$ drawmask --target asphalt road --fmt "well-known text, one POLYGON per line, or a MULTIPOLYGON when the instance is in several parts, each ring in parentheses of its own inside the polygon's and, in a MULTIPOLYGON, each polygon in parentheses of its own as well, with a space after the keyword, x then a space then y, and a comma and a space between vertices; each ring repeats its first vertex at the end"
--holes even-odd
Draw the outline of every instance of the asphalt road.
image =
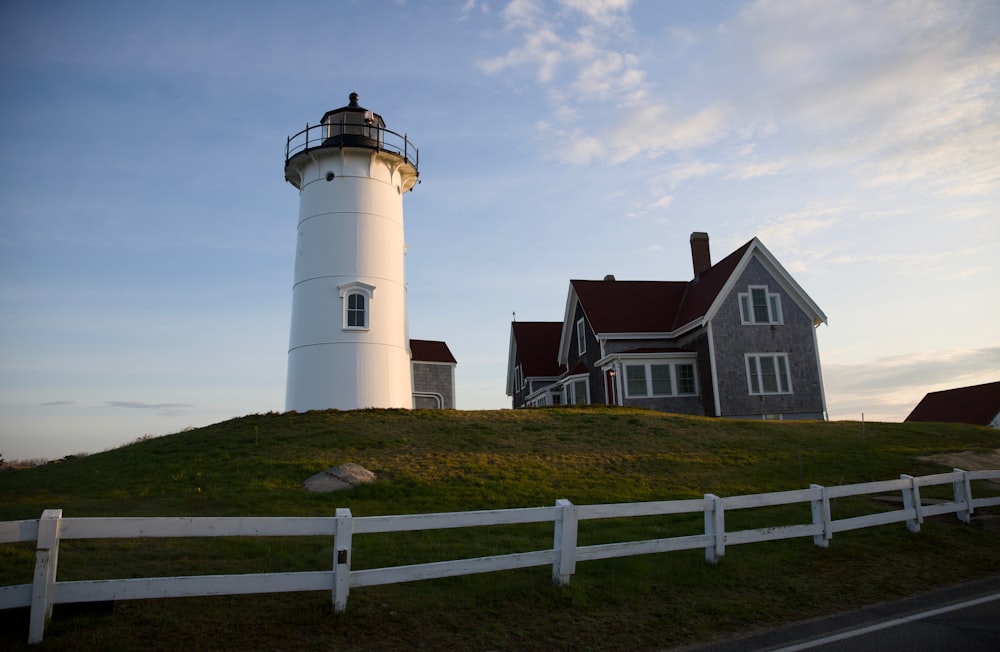
POLYGON ((758 651, 781 652, 882 652, 896 650, 911 652, 1000 652, 1000 576, 931 592, 903 600, 871 606, 852 612, 714 644, 686 649, 692 652, 741 652, 758 651))

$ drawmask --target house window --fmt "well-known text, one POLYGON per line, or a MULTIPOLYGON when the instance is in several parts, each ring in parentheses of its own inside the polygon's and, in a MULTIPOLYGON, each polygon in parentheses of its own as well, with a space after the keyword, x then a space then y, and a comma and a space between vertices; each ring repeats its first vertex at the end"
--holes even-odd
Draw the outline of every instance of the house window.
POLYGON ((629 364, 625 366, 626 386, 626 396, 631 398, 652 396, 654 397, 692 395, 697 395, 695 379, 694 365, 689 363, 649 363, 647 364, 629 364))
POLYGON ((579 355, 583 355, 586 351, 586 335, 584 323, 584 319, 580 318, 576 324, 576 330, 579 355))
POLYGON ((792 393, 788 369, 787 354, 781 353, 779 354, 747 354, 746 359, 749 391, 751 395, 780 394, 792 393))
POLYGON ((767 286, 750 286, 747 293, 738 293, 741 319, 742 324, 779 324, 783 323, 782 317, 780 295, 776 293, 769 292, 767 286))
POLYGON ((628 395, 634 397, 645 396, 648 394, 646 384, 646 365, 626 365, 626 371, 627 391, 628 395))
POLYGON ((692 395, 696 393, 694 370, 694 364, 677 364, 675 368, 677 376, 677 393, 683 395, 692 395))
POLYGON ((589 404, 588 380, 584 379, 571 381, 567 388, 567 402, 571 405, 584 405, 589 404))
POLYGON ((670 364, 654 364, 649 366, 651 371, 652 395, 672 395, 672 390, 670 364))
POLYGON ((370 307, 375 287, 366 283, 356 282, 351 282, 338 286, 343 306, 343 329, 348 330, 366 330, 370 328, 370 307))
POLYGON ((522 369, 520 365, 515 365, 515 387, 523 390, 525 387, 525 380, 522 369))

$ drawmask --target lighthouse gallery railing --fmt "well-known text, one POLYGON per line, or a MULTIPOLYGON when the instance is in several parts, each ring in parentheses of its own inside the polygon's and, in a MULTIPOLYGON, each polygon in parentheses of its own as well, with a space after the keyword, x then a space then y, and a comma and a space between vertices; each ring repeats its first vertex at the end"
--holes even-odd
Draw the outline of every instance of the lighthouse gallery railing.
POLYGON ((419 150, 408 138, 406 134, 400 134, 375 124, 358 125, 340 122, 311 125, 307 124, 303 130, 287 138, 285 159, 286 163, 295 156, 318 148, 350 146, 368 148, 395 154, 401 157, 419 172, 419 150))

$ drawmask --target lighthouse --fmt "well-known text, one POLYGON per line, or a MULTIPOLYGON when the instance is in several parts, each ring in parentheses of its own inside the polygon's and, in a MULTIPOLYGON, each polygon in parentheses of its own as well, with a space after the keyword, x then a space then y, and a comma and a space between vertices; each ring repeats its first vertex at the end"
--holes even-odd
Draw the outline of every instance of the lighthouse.
POLYGON ((381 116, 358 105, 358 94, 350 93, 348 106, 326 112, 318 125, 309 126, 286 140, 285 179, 300 192, 286 387, 286 410, 299 412, 316 409, 412 408, 414 402, 404 265, 405 256, 403 195, 414 187, 418 177, 419 153, 406 136, 387 129, 381 116))

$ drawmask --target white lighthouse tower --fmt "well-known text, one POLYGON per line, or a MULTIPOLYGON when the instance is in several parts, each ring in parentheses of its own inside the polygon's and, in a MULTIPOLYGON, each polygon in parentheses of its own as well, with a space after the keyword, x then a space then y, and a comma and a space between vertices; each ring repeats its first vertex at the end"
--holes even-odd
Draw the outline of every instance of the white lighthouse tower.
POLYGON ((406 136, 387 130, 382 117, 359 106, 357 93, 351 93, 348 106, 326 112, 319 125, 310 126, 287 140, 285 179, 299 190, 300 199, 286 388, 286 410, 381 408, 413 408, 413 396, 404 268, 405 247, 402 196, 415 185, 418 175, 419 153, 406 136))

